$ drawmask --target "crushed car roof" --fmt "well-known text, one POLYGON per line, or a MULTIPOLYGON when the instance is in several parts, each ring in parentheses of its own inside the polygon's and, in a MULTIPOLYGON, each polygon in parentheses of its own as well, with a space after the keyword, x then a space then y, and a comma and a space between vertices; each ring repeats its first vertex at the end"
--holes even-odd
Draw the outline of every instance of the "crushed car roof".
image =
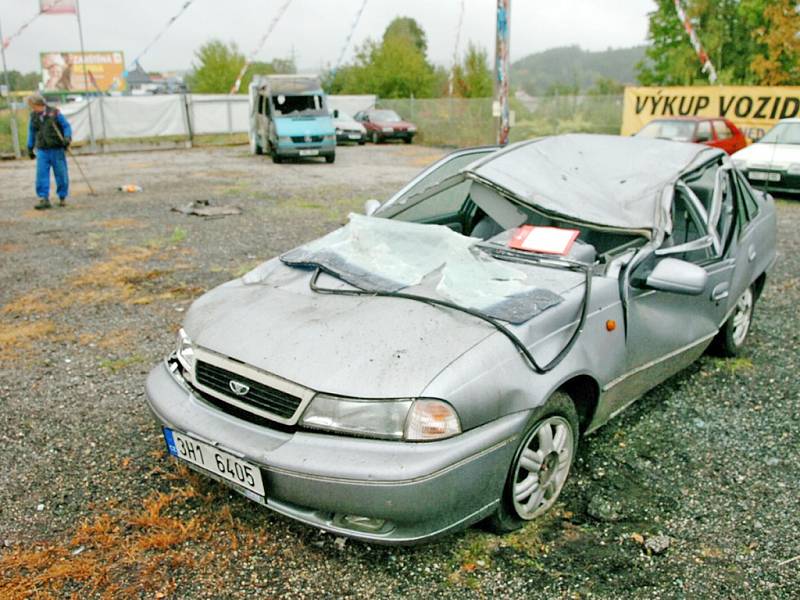
POLYGON ((585 134, 568 134, 514 144, 467 167, 464 171, 496 184, 512 193, 522 201, 570 220, 614 228, 667 233, 671 231, 670 209, 674 184, 682 174, 718 156, 725 156, 723 151, 702 145, 644 138, 585 134))

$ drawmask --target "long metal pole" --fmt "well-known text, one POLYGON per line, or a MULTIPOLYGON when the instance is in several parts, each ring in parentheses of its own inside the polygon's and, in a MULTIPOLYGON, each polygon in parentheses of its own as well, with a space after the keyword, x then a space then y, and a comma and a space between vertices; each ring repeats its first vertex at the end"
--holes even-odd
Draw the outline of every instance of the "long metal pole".
POLYGON ((86 64, 86 55, 84 42, 80 6, 79 0, 76 0, 76 14, 78 26, 81 51, 84 81, 84 85, 86 94, 89 125, 90 129, 90 146, 92 152, 96 152, 96 143, 91 106, 91 98, 88 94, 89 90, 89 81, 88 72, 86 64))
POLYGON ((497 0, 497 20, 495 68, 496 74, 496 93, 500 108, 500 114, 497 138, 497 144, 503 146, 508 143, 510 126, 509 85, 509 72, 510 12, 510 0, 497 0))
POLYGON ((11 94, 11 87, 7 68, 5 50, 5 45, 2 30, 2 26, 0 23, 0 52, 2 55, 2 62, 5 85, 7 89, 10 113, 10 127, 14 154, 16 158, 21 158, 21 153, 18 135, 18 124, 16 118, 16 113, 11 94))

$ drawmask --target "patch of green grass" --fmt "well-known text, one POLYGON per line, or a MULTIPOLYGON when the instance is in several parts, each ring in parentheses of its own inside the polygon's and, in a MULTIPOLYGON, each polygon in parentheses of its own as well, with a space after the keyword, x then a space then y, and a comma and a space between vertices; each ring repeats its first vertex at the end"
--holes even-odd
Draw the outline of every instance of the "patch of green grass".
POLYGON ((113 372, 117 372, 130 366, 142 363, 146 360, 140 355, 133 355, 119 359, 109 359, 105 360, 100 363, 101 368, 109 370, 113 372))
POLYGON ((715 367, 729 372, 735 374, 752 370, 754 368, 754 364, 750 358, 742 357, 738 357, 736 358, 723 358, 715 359, 715 367))
POLYGON ((182 242, 186 239, 187 235, 187 231, 179 226, 176 226, 172 233, 169 239, 170 244, 177 244, 182 242))
POLYGON ((263 262, 264 261, 258 260, 252 260, 241 264, 230 271, 234 278, 238 278, 243 276, 250 271, 263 262))

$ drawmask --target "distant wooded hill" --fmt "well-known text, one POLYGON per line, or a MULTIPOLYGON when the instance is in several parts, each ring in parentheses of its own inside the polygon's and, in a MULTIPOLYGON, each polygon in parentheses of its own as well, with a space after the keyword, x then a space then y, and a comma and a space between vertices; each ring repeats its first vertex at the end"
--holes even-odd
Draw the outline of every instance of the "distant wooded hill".
POLYGON ((572 46, 549 49, 526 57, 512 63, 511 80, 513 87, 523 90, 532 95, 541 95, 551 93, 574 93, 588 90, 600 79, 612 80, 622 83, 636 83, 636 64, 643 59, 646 45, 629 48, 613 49, 595 52, 582 50, 579 46, 572 46))

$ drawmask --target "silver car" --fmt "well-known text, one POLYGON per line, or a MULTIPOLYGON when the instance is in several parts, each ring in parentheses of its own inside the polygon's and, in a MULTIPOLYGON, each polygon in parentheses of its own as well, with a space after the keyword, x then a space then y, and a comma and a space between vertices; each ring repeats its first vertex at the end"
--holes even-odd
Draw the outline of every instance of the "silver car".
POLYGON ((174 351, 147 379, 147 400, 162 428, 170 454, 276 512, 337 534, 382 543, 415 543, 488 519, 497 531, 510 531, 550 509, 560 494, 582 435, 591 432, 647 391, 694 361, 710 346, 723 355, 736 355, 745 343, 756 303, 776 254, 776 215, 772 197, 753 190, 722 151, 698 145, 614 136, 567 135, 519 143, 502 149, 482 148, 457 152, 441 160, 384 204, 368 201, 366 215, 352 215, 346 226, 270 261, 200 297, 189 310, 174 351))

